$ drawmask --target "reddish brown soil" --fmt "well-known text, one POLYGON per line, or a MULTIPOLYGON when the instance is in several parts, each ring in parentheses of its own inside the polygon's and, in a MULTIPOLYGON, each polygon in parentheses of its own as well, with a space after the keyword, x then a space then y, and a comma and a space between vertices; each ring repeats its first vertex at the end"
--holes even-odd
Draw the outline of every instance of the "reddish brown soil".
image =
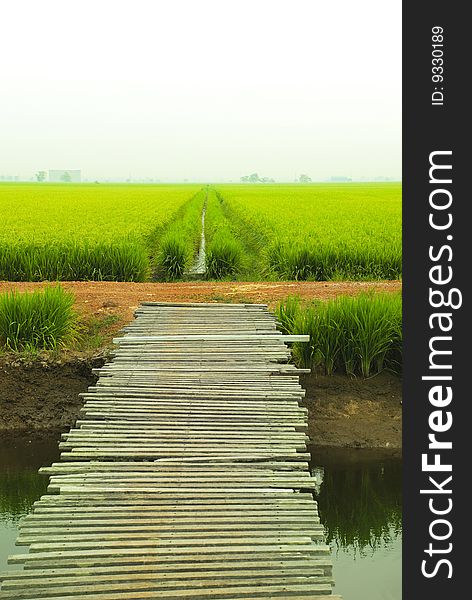
POLYGON ((0 436, 10 431, 25 432, 44 432, 48 435, 51 430, 65 431, 75 423, 83 402, 78 393, 87 391, 87 387, 97 381, 91 372, 91 367, 103 365, 103 359, 82 359, 78 357, 45 361, 36 360, 29 364, 5 355, 0 361, 0 436))
MULTIPOLYGON (((306 300, 315 299, 332 299, 339 295, 354 295, 371 290, 386 292, 393 292, 401 290, 401 281, 389 281, 387 282, 201 282, 155 283, 101 282, 61 282, 61 286, 75 294, 77 307, 82 313, 98 315, 115 314, 126 320, 131 320, 135 308, 143 301, 216 302, 267 303, 272 306, 278 301, 292 295, 296 295, 306 300)), ((47 283, 0 282, 0 293, 8 290, 29 291, 43 288, 47 283)))
POLYGON ((306 390, 304 405, 308 408, 309 432, 311 442, 317 446, 353 447, 364 448, 383 448, 397 449, 402 447, 402 382, 398 376, 384 373, 368 379, 347 377, 343 375, 325 376, 310 375, 301 377, 301 384, 306 390))

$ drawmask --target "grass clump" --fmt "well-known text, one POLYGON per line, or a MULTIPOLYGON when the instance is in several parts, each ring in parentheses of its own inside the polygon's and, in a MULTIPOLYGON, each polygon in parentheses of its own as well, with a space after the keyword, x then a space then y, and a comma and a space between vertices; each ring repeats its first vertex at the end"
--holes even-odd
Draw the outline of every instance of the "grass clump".
POLYGON ((236 278, 241 272, 247 261, 246 250, 241 232, 234 222, 227 218, 223 209, 223 198, 213 189, 209 189, 205 223, 206 244, 205 263, 206 275, 208 279, 215 279, 236 278))
POLYGON ((15 291, 6 292, 0 295, 0 344, 7 350, 16 352, 25 351, 52 350, 74 341, 77 336, 77 316, 73 309, 74 299, 73 294, 66 292, 60 287, 49 287, 41 291, 19 293, 15 291))
POLYGON ((228 277, 235 277, 241 268, 243 259, 243 250, 239 242, 225 231, 219 231, 213 238, 206 251, 205 263, 206 265, 206 274, 209 279, 222 279, 228 277))
POLYGON ((163 230, 157 242, 156 265, 156 276, 159 280, 170 281, 181 279, 190 267, 198 251, 202 232, 202 212, 206 197, 206 192, 203 188, 189 200, 177 213, 174 218, 163 230))
POLYGON ((75 346, 78 351, 93 351, 102 349, 109 344, 119 328, 119 324, 122 320, 120 316, 115 314, 108 314, 106 315, 94 316, 87 318, 80 323, 80 338, 78 342, 75 346))
POLYGON ((159 270, 164 279, 171 280, 179 279, 183 276, 188 264, 188 249, 185 238, 179 235, 175 232, 170 232, 161 240, 158 259, 159 270))
POLYGON ((402 366, 402 306, 400 294, 365 294, 355 297, 343 296, 328 302, 312 303, 304 307, 299 300, 292 297, 278 306, 277 315, 282 330, 287 333, 301 333, 310 335, 310 342, 305 344, 299 343, 294 344, 293 353, 296 362, 303 366, 320 370, 329 375, 340 371, 350 375, 372 376, 386 369, 399 373, 402 366))

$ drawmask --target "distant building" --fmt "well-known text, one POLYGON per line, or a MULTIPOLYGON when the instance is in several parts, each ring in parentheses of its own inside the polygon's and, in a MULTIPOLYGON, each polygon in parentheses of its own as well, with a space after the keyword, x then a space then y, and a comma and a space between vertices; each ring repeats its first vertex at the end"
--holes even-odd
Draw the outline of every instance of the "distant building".
POLYGON ((333 176, 327 181, 334 182, 351 182, 352 180, 352 178, 344 176, 333 176))
POLYGON ((73 183, 77 183, 81 182, 81 170, 48 170, 48 182, 59 182, 66 183, 70 182, 73 183))

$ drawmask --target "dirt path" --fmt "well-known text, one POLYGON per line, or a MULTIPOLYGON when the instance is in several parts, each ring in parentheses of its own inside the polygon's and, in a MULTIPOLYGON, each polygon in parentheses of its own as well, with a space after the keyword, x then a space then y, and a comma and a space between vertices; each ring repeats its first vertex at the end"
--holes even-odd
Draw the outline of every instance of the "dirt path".
MULTIPOLYGON (((321 300, 332 299, 339 295, 356 295, 365 291, 394 292, 401 290, 401 281, 378 282, 210 282, 195 282, 161 283, 93 282, 60 282, 64 288, 74 293, 78 310, 84 314, 102 315, 115 314, 127 321, 132 319, 134 309, 143 301, 171 301, 186 302, 231 301, 245 303, 267 303, 271 306, 290 295, 296 295, 306 300, 317 299, 321 300)), ((10 290, 29 291, 43 288, 48 283, 12 282, 0 282, 0 293, 10 290)))

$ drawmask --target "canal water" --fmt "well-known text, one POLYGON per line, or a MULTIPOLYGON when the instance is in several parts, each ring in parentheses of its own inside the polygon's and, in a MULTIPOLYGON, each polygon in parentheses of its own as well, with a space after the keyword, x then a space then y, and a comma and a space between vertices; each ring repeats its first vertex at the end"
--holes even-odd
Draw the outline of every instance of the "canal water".
MULTIPOLYGON (((312 455, 311 469, 320 482, 316 493, 321 517, 333 552, 335 591, 343 596, 345 600, 401 600, 401 531, 402 467, 400 458, 391 453, 364 450, 324 449, 310 448, 312 455)), ((7 556, 23 549, 15 547, 18 520, 30 511, 35 500, 46 492, 47 477, 38 475, 37 471, 40 466, 47 465, 59 459, 58 436, 52 436, 46 441, 31 440, 20 436, 0 441, 0 571, 16 567, 7 566, 7 556)))
POLYGON ((315 495, 318 501, 320 516, 327 534, 327 541, 332 549, 335 591, 343 596, 344 600, 401 600, 402 520, 402 461, 397 453, 381 451, 354 449, 322 449, 310 448, 312 459, 311 471, 321 482, 315 495))

